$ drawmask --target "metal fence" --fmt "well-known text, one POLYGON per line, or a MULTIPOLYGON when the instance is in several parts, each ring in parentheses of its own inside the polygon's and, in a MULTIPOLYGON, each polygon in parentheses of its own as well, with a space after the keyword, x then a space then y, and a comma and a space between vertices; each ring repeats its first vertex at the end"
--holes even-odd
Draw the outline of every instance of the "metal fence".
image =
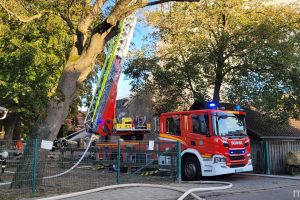
POLYGON ((251 148, 254 170, 254 171, 258 173, 275 174, 283 174, 288 173, 288 169, 285 161, 287 153, 291 151, 300 151, 300 141, 296 140, 279 140, 257 141, 253 141, 255 140, 251 141, 251 148))
POLYGON ((16 141, 0 141, 0 152, 4 150, 8 152, 9 156, 5 159, 6 165, 4 173, 0 173, 0 185, 1 199, 17 199, 34 196, 42 196, 46 195, 80 191, 110 185, 124 183, 155 183, 159 184, 166 183, 170 183, 181 180, 181 172, 180 147, 179 143, 173 142, 147 141, 140 141, 120 142, 122 141, 99 143, 93 142, 85 155, 83 156, 86 148, 75 145, 66 147, 53 148, 51 151, 42 149, 40 140, 29 140, 24 145, 24 151, 20 152, 16 147, 16 141))

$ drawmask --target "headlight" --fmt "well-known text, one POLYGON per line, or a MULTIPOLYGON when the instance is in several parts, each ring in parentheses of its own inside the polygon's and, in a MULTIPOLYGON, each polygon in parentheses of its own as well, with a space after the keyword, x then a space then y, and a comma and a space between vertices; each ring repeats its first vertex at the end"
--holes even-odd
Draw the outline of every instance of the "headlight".
POLYGON ((252 161, 251 154, 248 154, 248 164, 252 164, 252 161))
POLYGON ((225 157, 214 157, 214 163, 225 163, 226 161, 225 157))

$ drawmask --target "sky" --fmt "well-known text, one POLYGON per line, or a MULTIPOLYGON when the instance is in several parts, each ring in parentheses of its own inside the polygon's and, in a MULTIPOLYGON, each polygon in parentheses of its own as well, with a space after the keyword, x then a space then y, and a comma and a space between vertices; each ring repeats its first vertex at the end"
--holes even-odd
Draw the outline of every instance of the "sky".
MULTIPOLYGON (((132 43, 129 50, 132 48, 141 49, 142 47, 143 46, 147 44, 147 42, 145 39, 145 37, 151 33, 152 33, 153 29, 145 24, 139 21, 138 21, 135 28, 133 37, 132 42, 132 43)), ((129 97, 130 93, 130 88, 131 88, 130 84, 130 80, 126 80, 125 75, 122 73, 120 77, 120 79, 118 85, 117 99, 119 99, 129 97)), ((138 15, 141 14, 140 12, 138 15)))

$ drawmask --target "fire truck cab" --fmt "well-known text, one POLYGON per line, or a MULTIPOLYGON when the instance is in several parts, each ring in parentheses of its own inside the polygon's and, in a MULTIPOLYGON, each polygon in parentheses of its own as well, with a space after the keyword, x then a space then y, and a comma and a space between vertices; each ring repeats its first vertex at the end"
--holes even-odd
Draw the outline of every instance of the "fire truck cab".
POLYGON ((241 111, 230 111, 215 109, 208 109, 204 110, 197 110, 165 113, 161 115, 160 122, 160 140, 174 141, 178 141, 181 143, 182 169, 182 177, 186 180, 199 180, 203 176, 213 176, 225 174, 230 174, 240 172, 252 171, 253 169, 250 150, 250 140, 246 133, 245 116, 245 112, 241 111))

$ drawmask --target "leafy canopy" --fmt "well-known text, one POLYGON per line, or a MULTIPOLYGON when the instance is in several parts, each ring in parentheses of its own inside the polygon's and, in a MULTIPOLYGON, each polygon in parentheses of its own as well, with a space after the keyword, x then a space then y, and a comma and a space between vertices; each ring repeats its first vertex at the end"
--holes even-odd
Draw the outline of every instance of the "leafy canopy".
POLYGON ((211 1, 205 0, 198 3, 182 4, 173 4, 169 10, 149 12, 146 16, 147 23, 157 30, 152 36, 156 40, 156 44, 152 44, 148 48, 134 54, 129 62, 125 72, 132 80, 133 91, 149 87, 154 91, 158 111, 187 108, 194 100, 202 102, 212 100, 217 102, 221 100, 255 107, 267 115, 277 119, 282 122, 288 120, 286 118, 299 116, 299 84, 294 80, 299 74, 299 8, 292 5, 280 5, 264 4, 257 1, 229 0, 217 0, 211 1))
POLYGON ((42 107, 46 105, 52 89, 56 84, 61 73, 63 64, 65 63, 68 50, 70 47, 70 36, 67 31, 63 22, 59 17, 53 16, 46 16, 33 23, 21 23, 10 17, 5 12, 1 11, 0 16, 0 89, 1 94, 0 99, 1 105, 9 108, 10 112, 19 113, 25 117, 35 117, 42 107))

